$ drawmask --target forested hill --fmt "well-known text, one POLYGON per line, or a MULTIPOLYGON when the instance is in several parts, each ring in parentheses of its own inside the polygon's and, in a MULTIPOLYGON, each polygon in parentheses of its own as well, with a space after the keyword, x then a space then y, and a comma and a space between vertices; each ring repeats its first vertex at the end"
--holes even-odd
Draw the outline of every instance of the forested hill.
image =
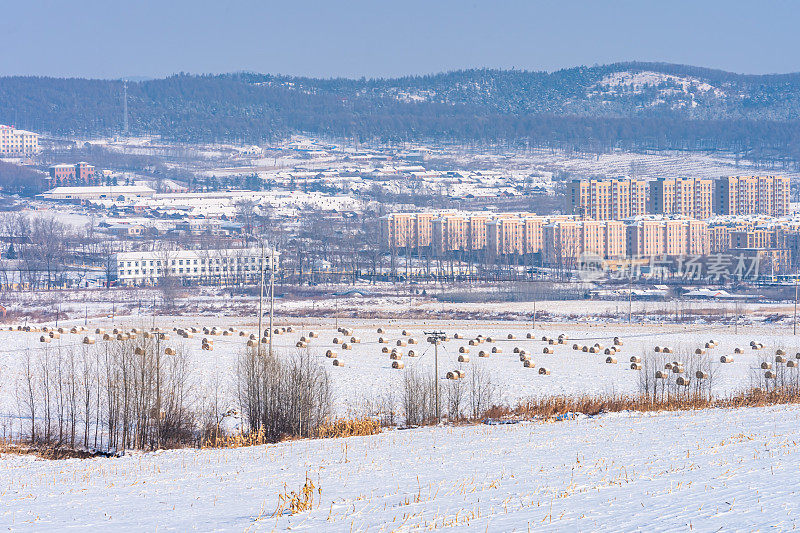
MULTIPOLYGON (((653 63, 624 63, 566 69, 550 73, 509 70, 466 70, 433 75, 383 79, 318 79, 245 73, 199 76, 182 74, 163 79, 128 83, 131 134, 155 134, 186 141, 236 140, 253 143, 298 132, 374 140, 451 140, 469 142, 507 142, 604 150, 616 147, 736 150, 758 156, 800 159, 800 74, 743 75, 696 67, 653 63)), ((105 135, 120 132, 122 125, 122 81, 113 80, 60 79, 41 77, 0 77, 0 122, 54 134, 105 135)))

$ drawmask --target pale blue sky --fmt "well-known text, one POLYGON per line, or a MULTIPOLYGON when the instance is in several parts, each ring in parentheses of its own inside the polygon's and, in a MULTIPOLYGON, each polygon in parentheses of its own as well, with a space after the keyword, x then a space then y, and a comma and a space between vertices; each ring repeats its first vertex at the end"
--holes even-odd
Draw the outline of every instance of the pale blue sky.
POLYGON ((287 2, 221 0, 214 2, 197 0, 0 0, 0 36, 10 53, 0 54, 0 75, 25 74, 114 78, 125 76, 162 76, 177 72, 214 73, 242 70, 315 76, 381 77, 479 67, 552 70, 572 66, 630 60, 677 62, 747 73, 800 72, 800 2, 785 0, 740 1, 734 0, 646 0, 614 1, 586 0, 518 1, 394 0, 295 1, 287 2))

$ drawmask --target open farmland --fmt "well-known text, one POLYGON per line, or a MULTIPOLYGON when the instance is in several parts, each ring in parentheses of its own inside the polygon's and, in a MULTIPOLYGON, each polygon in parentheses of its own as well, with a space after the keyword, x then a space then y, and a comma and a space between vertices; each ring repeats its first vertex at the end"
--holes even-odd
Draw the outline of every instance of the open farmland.
MULTIPOLYGON (((583 324, 547 323, 532 329, 530 324, 516 322, 440 321, 415 322, 356 320, 341 321, 338 326, 352 329, 347 336, 337 331, 336 323, 314 319, 293 319, 291 323, 282 321, 275 328, 291 327, 292 331, 273 335, 273 348, 281 358, 306 353, 329 371, 334 401, 333 411, 340 416, 368 414, 378 403, 395 410, 400 400, 405 372, 415 370, 432 375, 434 366, 434 347, 426 341, 425 331, 440 330, 449 337, 439 345, 440 377, 444 385, 447 371, 462 370, 468 378, 476 372, 490 379, 494 390, 493 403, 512 405, 525 398, 559 395, 619 395, 639 392, 641 379, 671 361, 683 362, 692 381, 697 368, 708 372, 711 393, 720 396, 746 389, 763 381, 762 363, 770 362, 793 378, 799 369, 774 362, 776 350, 784 350, 791 364, 800 348, 800 338, 792 336, 791 326, 739 326, 737 335, 733 326, 656 324, 583 324), (311 330, 316 334, 304 349, 296 346, 301 336, 309 337, 311 330), (641 357, 643 370, 631 370, 630 357, 641 357), (606 353, 616 336, 623 342, 613 354, 606 353), (530 360, 529 367, 524 366, 516 350, 524 350, 530 360), (671 353, 655 353, 655 347, 670 347, 671 353), (720 363, 722 355, 733 356, 731 363, 720 363), (403 362, 404 369, 392 369, 392 362, 403 362), (763 343, 763 349, 751 349, 751 342, 763 343), (401 354, 395 360, 389 359, 392 349, 401 354), (551 372, 548 376, 538 373, 543 366, 551 372), (344 366, 333 366, 334 359, 344 362, 344 366), (335 357, 325 357, 328 350, 335 352, 335 357), (606 363, 608 357, 616 358, 616 363, 606 363), (558 335, 567 336, 559 345, 558 335), (713 339, 717 345, 706 348, 713 339), (542 337, 553 338, 553 345, 542 337), (466 356, 469 362, 457 361, 466 356)), ((247 348, 247 335, 258 330, 252 320, 198 317, 118 318, 116 326, 106 319, 87 324, 88 333, 65 333, 47 343, 39 342, 43 332, 0 331, 0 361, 2 410, 7 426, 18 406, 17 398, 27 356, 34 362, 54 353, 101 354, 119 340, 104 341, 93 329, 160 327, 171 335, 159 345, 159 349, 171 348, 187 354, 192 383, 207 396, 219 396, 222 410, 236 406, 233 374, 237 359, 247 348), (180 338, 171 327, 198 329, 192 338, 180 338), (216 326, 218 335, 203 334, 202 329, 216 326), (91 346, 81 342, 87 334, 97 339, 91 346), (202 349, 204 337, 210 341, 208 350, 202 349), (234 332, 223 336, 223 329, 234 328, 234 332)), ((131 350, 137 341, 127 341, 131 350)))
POLYGON ((778 407, 651 414, 616 414, 551 423, 390 430, 373 437, 307 440, 227 450, 179 450, 106 459, 43 461, 27 456, 0 455, 0 522, 11 531, 56 531, 69 527, 132 530, 198 530, 413 531, 454 527, 472 531, 595 531, 756 530, 772 528, 783 531, 796 529, 800 515, 797 433, 800 411, 795 405, 778 407), (300 490, 307 480, 313 484, 311 509, 291 515, 278 495, 300 490))

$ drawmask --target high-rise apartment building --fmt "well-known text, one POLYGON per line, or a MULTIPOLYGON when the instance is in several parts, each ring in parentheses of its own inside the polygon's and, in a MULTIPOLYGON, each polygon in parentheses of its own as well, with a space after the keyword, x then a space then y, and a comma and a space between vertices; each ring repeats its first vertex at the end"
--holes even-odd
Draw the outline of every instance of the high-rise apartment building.
POLYGON ((772 216, 784 216, 789 215, 790 183, 788 178, 780 176, 748 176, 746 177, 731 177, 719 178, 715 181, 713 209, 715 213, 729 215, 743 215, 762 214, 772 216))
POLYGON ((713 180, 702 178, 659 178, 650 183, 649 189, 650 205, 650 212, 654 214, 672 215, 673 214, 702 219, 710 218, 713 211, 713 180))
POLYGON ((645 214, 646 210, 647 188, 647 180, 615 179, 592 179, 590 180, 574 180, 569 187, 569 200, 572 212, 585 219, 602 220, 618 220, 645 214))

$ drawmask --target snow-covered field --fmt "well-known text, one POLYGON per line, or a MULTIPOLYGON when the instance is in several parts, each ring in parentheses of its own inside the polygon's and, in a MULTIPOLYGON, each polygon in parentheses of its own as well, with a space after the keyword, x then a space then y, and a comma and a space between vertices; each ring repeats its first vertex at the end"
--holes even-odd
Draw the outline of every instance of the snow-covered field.
POLYGON ((793 406, 644 415, 626 413, 552 423, 389 430, 377 436, 291 442, 230 450, 182 450, 105 459, 46 461, 27 456, 0 455, 0 523, 10 531, 60 531, 67 529, 246 531, 296 530, 311 531, 414 531, 455 527, 469 531, 713 531, 794 530, 800 520, 799 439, 800 409, 793 406), (299 490, 308 479, 316 488, 311 510, 274 516, 282 492, 299 490))
MULTIPOLYGON (((800 337, 793 337, 791 325, 741 325, 736 334, 733 325, 710 325, 570 323, 539 323, 533 331, 530 323, 517 322, 353 320, 293 319, 279 324, 293 324, 294 332, 273 336, 274 349, 280 354, 293 354, 303 350, 294 346, 301 336, 315 330, 319 336, 310 340, 308 350, 312 357, 327 367, 331 378, 336 412, 340 414, 357 414, 366 405, 390 399, 400 401, 404 372, 413 369, 432 374, 434 363, 434 349, 426 340, 425 332, 439 330, 451 337, 439 347, 440 376, 451 370, 460 369, 469 373, 481 368, 488 374, 496 390, 495 402, 513 404, 521 399, 557 395, 606 395, 638 392, 640 371, 630 369, 630 356, 655 357, 654 346, 669 346, 674 352, 666 360, 705 361, 713 376, 713 392, 717 395, 743 390, 752 385, 751 378, 762 374, 757 369, 761 362, 774 360, 776 349, 784 349, 791 359, 800 351, 800 337), (606 354, 575 351, 572 344, 610 346, 615 335, 625 342, 616 356, 618 364, 606 364, 606 354), (336 331, 336 326, 350 327, 360 341, 347 350, 333 342, 333 338, 351 339, 336 331), (542 336, 555 337, 562 333, 569 337, 565 344, 552 346, 554 354, 542 353, 547 343, 540 340, 542 336), (382 352, 395 347, 402 355, 405 370, 392 369, 388 353, 382 352), (513 348, 525 349, 535 365, 524 368, 513 348), (325 354, 330 348, 346 365, 335 368, 325 354), (719 344, 702 355, 694 355, 694 351, 713 339, 719 344), (735 355, 733 363, 719 363, 720 356, 733 354, 738 346, 744 353, 735 355), (493 341, 470 346, 468 341, 478 336, 493 337, 493 341), (469 362, 457 362, 461 348, 468 350, 469 362), (750 341, 763 342, 764 350, 750 350, 750 341), (551 370, 551 375, 539 375, 538 369, 543 366, 551 370), (487 357, 480 357, 480 351, 489 352, 487 357), (500 349, 501 353, 491 353, 492 348, 500 349), (380 336, 388 342, 378 343, 380 336)), ((174 335, 164 344, 185 350, 190 354, 193 377, 202 389, 212 394, 211 383, 219 383, 219 393, 234 407, 232 377, 236 359, 245 350, 246 338, 235 335, 214 337, 213 351, 201 350, 202 331, 189 340, 174 335)), ((40 333, 0 331, 0 376, 0 414, 16 411, 15 384, 21 382, 25 350, 40 354, 44 349, 104 350, 104 340, 90 347, 81 343, 84 334, 66 334, 46 345, 39 341, 40 333)), ((163 328, 201 326, 233 327, 253 334, 258 330, 252 319, 192 317, 124 317, 112 324, 110 320, 89 321, 89 328, 121 326, 147 328, 155 325, 163 328)))

